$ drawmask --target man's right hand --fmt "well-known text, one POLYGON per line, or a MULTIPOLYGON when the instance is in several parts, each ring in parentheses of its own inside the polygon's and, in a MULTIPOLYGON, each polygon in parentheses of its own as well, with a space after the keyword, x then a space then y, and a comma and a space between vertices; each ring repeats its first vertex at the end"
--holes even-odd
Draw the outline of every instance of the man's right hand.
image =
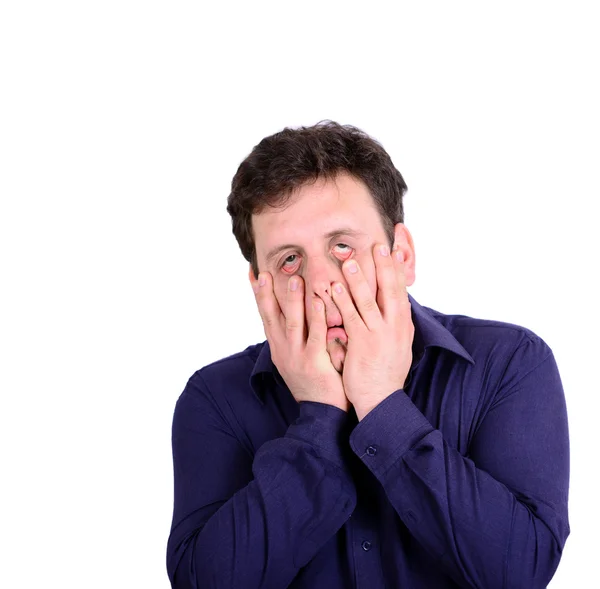
POLYGON ((313 297, 311 303, 311 316, 308 322, 308 335, 306 331, 304 296, 304 281, 299 275, 292 276, 288 282, 286 297, 286 311, 284 315, 274 294, 272 277, 269 272, 260 272, 258 281, 251 281, 265 333, 270 347, 272 360, 296 400, 318 402, 333 405, 347 412, 349 408, 349 402, 345 394, 341 376, 334 367, 326 348, 327 327, 323 300, 318 297, 313 297))

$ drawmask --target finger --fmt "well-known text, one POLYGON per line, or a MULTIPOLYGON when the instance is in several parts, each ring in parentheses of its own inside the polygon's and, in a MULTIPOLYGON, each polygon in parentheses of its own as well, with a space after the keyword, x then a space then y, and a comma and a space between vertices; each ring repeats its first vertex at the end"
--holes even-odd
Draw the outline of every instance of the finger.
POLYGON ((400 306, 400 284, 398 280, 396 266, 389 251, 389 247, 385 244, 377 244, 374 248, 373 253, 376 269, 377 287, 377 302, 384 319, 388 319, 397 316, 400 306))
POLYGON ((304 290, 303 281, 300 276, 291 276, 288 282, 288 286, 286 296, 285 321, 286 329, 286 336, 293 352, 300 352, 303 347, 306 338, 305 333, 304 290))
POLYGON ((392 253, 392 257, 395 270, 397 287, 398 287, 398 300, 399 310, 405 307, 410 307, 410 302, 408 298, 408 294, 406 284, 406 280, 404 258, 404 253, 401 248, 396 247, 392 253))
POLYGON ((312 297, 311 305, 312 309, 311 318, 309 326, 306 349, 316 352, 326 348, 326 340, 327 328, 324 304, 322 300, 318 297, 312 297))
POLYGON ((348 283, 349 289, 357 309, 360 314, 365 325, 370 329, 375 328, 382 320, 382 316, 374 295, 356 260, 345 261, 342 267, 348 283))
POLYGON ((271 275, 267 272, 260 273, 257 281, 253 283, 253 287, 258 308, 263 324, 265 334, 269 342, 276 342, 281 343, 284 337, 284 318, 278 303, 274 295, 271 275))
POLYGON ((344 328, 350 340, 351 339, 360 336, 367 328, 348 291, 343 284, 337 282, 333 284, 332 293, 334 302, 340 311, 342 318, 344 328))

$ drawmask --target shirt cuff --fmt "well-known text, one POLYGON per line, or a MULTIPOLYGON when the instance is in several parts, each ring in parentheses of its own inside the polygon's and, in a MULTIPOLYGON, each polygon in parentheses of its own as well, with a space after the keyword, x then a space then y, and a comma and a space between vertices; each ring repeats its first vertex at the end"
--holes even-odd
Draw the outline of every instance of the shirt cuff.
POLYGON ((316 448, 320 455, 337 464, 343 466, 350 452, 350 448, 348 442, 351 429, 351 424, 347 412, 332 405, 310 401, 300 401, 299 406, 299 415, 295 422, 289 426, 284 437, 293 438, 307 443, 316 448))
POLYGON ((373 409, 356 425, 349 438, 351 448, 354 452, 368 467, 378 479, 405 453, 425 436, 435 429, 405 393, 402 388, 393 393, 373 409))

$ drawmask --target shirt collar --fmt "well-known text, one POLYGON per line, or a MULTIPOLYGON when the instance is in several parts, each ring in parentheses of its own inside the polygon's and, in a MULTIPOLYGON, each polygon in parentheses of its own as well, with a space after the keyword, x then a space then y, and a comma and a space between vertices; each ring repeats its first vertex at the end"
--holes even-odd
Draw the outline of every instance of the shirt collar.
MULTIPOLYGON (((411 313, 415 330, 413 346, 413 358, 419 358, 426 348, 436 346, 450 351, 472 363, 475 363, 472 357, 445 326, 435 318, 433 310, 422 306, 409 294, 408 295, 411 306, 411 313)), ((281 378, 271 359, 270 348, 267 340, 265 341, 259 354, 254 367, 250 376, 250 385, 258 398, 262 401, 262 386, 265 374, 277 380, 281 378)))

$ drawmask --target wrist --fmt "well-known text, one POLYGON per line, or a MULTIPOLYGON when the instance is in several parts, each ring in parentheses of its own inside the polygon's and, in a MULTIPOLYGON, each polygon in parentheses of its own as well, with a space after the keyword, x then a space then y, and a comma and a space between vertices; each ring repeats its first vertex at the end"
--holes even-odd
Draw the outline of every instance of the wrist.
POLYGON ((300 440, 307 443, 316 448, 320 455, 341 465, 344 461, 344 454, 350 451, 348 439, 349 440, 351 421, 345 411, 331 404, 314 401, 302 401, 299 405, 300 409, 298 418, 289 426, 285 436, 300 440))

